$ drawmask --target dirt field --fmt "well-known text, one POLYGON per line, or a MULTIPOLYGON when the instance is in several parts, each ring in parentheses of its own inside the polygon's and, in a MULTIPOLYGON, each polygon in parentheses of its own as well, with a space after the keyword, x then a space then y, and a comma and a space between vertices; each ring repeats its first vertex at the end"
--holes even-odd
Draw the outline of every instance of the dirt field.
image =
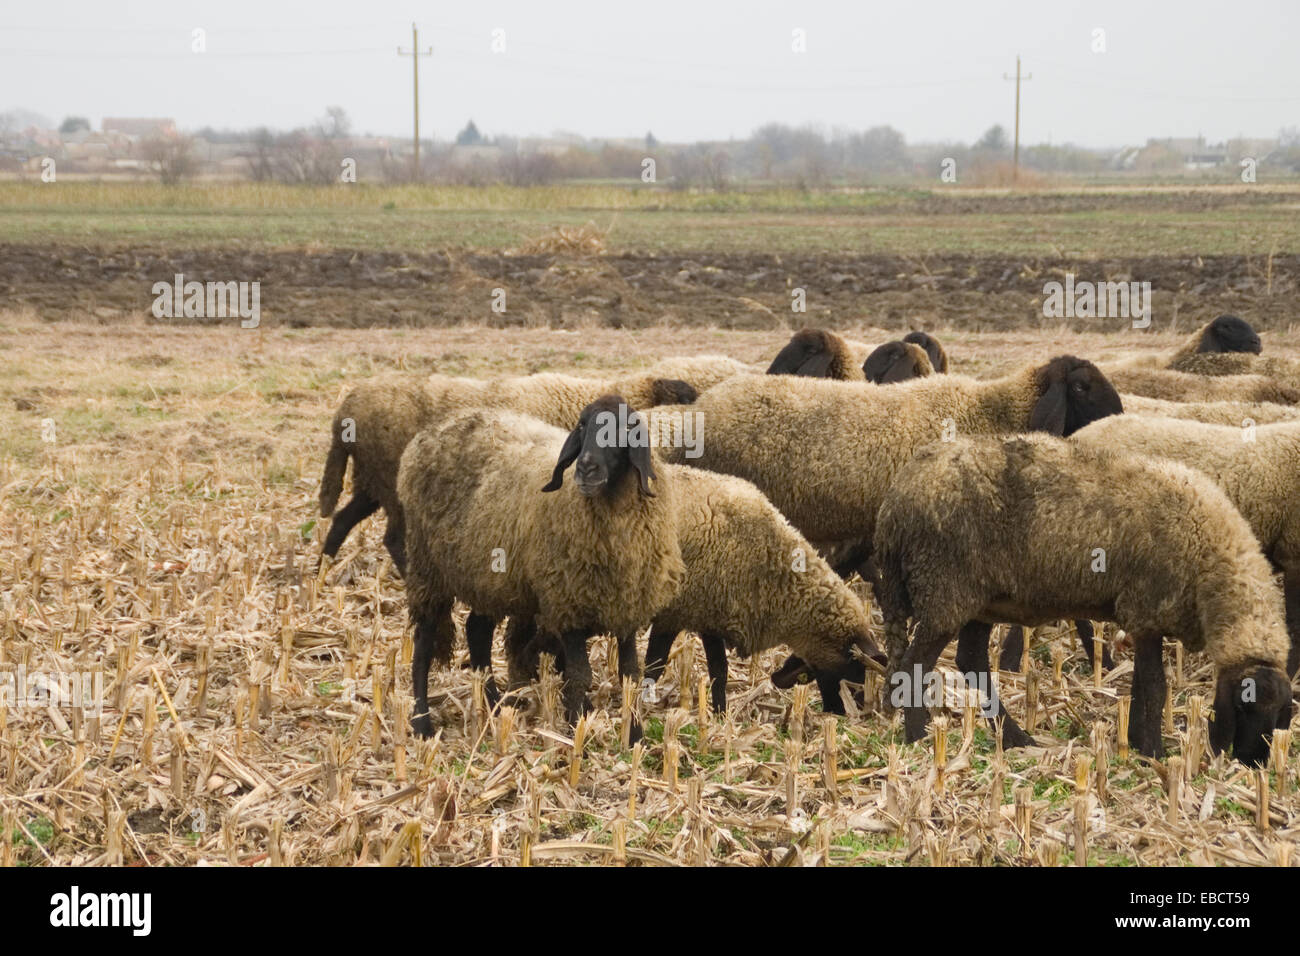
MULTIPOLYGON (((6 299, 54 309, 56 287, 78 297, 91 282, 104 314, 51 324, 27 310, 0 314, 0 668, 38 678, 102 670, 107 703, 100 717, 66 707, 0 705, 0 835, 0 863, 275 864, 876 864, 1075 862, 1076 820, 1086 822, 1089 865, 1289 863, 1300 826, 1295 760, 1262 775, 1204 752, 1210 669, 1203 656, 1168 654, 1173 702, 1164 741, 1184 766, 1119 754, 1114 724, 1133 669, 1127 658, 1097 683, 1072 638, 1041 639, 1033 653, 1033 694, 1021 675, 1001 675, 1001 697, 1042 746, 1001 754, 982 725, 965 726, 962 708, 924 745, 904 746, 898 721, 874 712, 824 724, 815 693, 775 691, 766 678, 781 654, 733 664, 728 715, 699 713, 696 691, 705 672, 697 644, 682 641, 654 700, 641 703, 647 734, 639 752, 621 746, 622 704, 605 640, 592 642, 596 708, 575 758, 574 730, 555 717, 551 682, 517 715, 486 714, 468 670, 434 671, 431 700, 442 732, 428 743, 408 735, 410 646, 402 589, 380 547, 381 522, 370 521, 321 577, 315 571, 323 528, 314 509, 329 415, 344 389, 363 376, 394 369, 480 375, 547 369, 584 371, 640 365, 670 353, 719 352, 764 365, 790 333, 780 307, 787 277, 797 271, 836 302, 835 324, 870 342, 913 317, 886 313, 884 303, 945 302, 944 340, 959 370, 980 375, 1064 351, 1096 358, 1170 346, 1250 274, 1240 263, 1170 266, 1161 276, 1198 297, 1171 332, 1100 334, 975 319, 1004 295, 1027 300, 1042 283, 979 261, 970 277, 948 259, 941 270, 875 260, 732 257, 703 262, 628 256, 603 258, 599 296, 621 289, 629 309, 683 311, 673 322, 610 328, 610 304, 573 305, 572 328, 294 328, 267 321, 260 330, 112 320, 156 269, 206 269, 212 260, 121 253, 92 265, 92 253, 66 251, 58 268, 0 253, 6 299), (769 304, 750 324, 741 296, 769 304), (861 300, 879 312, 847 311, 861 300)), ((304 298, 295 306, 331 324, 369 324, 373 308, 438 325, 473 297, 431 302, 429 275, 452 277, 479 291, 504 273, 542 314, 573 298, 544 260, 386 256, 267 256, 247 262, 304 298)), ((1300 331, 1264 333, 1269 354, 1300 356, 1300 331)), ((1264 319, 1257 286, 1240 314, 1264 319)))
MULTIPOLYGON (((810 324, 842 328, 868 325, 891 330, 917 328, 980 331, 1055 328, 1060 320, 1043 318, 1043 284, 1072 272, 1079 281, 1149 281, 1153 295, 1152 319, 1156 329, 1190 328, 1225 312, 1244 315, 1260 329, 1284 329, 1300 323, 1300 254, 1118 257, 1113 259, 946 254, 895 255, 715 252, 668 254, 627 252, 595 256, 505 254, 492 252, 409 252, 216 249, 50 247, 0 244, 0 291, 9 306, 33 308, 44 318, 94 317, 109 320, 150 313, 153 284, 183 274, 188 281, 260 281, 262 321, 272 326, 439 327, 468 322, 504 328, 547 327, 576 329, 714 326, 725 329, 778 330, 810 324), (794 289, 804 289, 806 312, 792 312, 794 289), (504 290, 504 311, 493 311, 499 290, 504 290)), ((1126 322, 1116 319, 1070 319, 1076 330, 1123 332, 1126 322)))

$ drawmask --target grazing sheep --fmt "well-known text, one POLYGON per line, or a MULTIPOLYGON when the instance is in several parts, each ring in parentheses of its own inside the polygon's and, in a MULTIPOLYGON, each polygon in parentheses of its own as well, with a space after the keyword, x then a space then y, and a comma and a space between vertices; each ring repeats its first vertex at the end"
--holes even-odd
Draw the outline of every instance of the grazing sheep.
POLYGON ((1277 380, 1261 375, 1231 375, 1212 377, 1162 369, 1137 367, 1109 368, 1106 373, 1116 388, 1122 392, 1172 401, 1187 402, 1243 401, 1256 402, 1272 402, 1290 405, 1300 404, 1300 389, 1277 380))
POLYGON ((796 333, 777 355, 767 370, 768 375, 780 374, 850 381, 863 381, 862 366, 863 358, 871 347, 858 343, 852 343, 835 333, 825 329, 805 328, 796 333))
POLYGON ((825 712, 844 713, 838 689, 842 679, 862 684, 865 667, 850 655, 854 645, 883 665, 884 657, 870 637, 868 613, 861 601, 806 541, 753 485, 740 479, 681 466, 664 465, 673 470, 672 479, 678 498, 678 535, 686 571, 682 589, 674 602, 654 619, 646 656, 646 677, 658 680, 675 638, 683 631, 698 632, 704 644, 711 682, 713 709, 726 711, 727 645, 745 657, 782 644, 789 645, 817 679, 825 712))
POLYGON ((737 476, 752 482, 818 548, 839 542, 870 542, 879 503, 898 469, 908 461, 917 447, 947 436, 1039 430, 1066 436, 1097 418, 1123 411, 1118 395, 1092 363, 1066 355, 996 380, 979 381, 957 376, 932 376, 884 388, 871 385, 774 376, 738 376, 703 393, 691 410, 702 415, 708 431, 697 458, 686 460, 683 448, 665 449, 666 459, 737 476))
POLYGON ((949 362, 947 354, 941 343, 927 332, 915 330, 905 335, 902 341, 906 343, 918 345, 924 349, 929 359, 934 372, 945 375, 949 370, 949 362))
MULTIPOLYGON (((1161 656, 1163 635, 1175 635, 1191 650, 1207 650, 1217 667, 1218 679, 1211 742, 1217 751, 1231 743, 1242 762, 1258 764, 1266 757, 1273 728, 1289 724, 1292 692, 1283 671, 1288 648, 1280 593, 1248 524, 1209 478, 1174 462, 1090 450, 1046 436, 980 437, 925 447, 898 475, 881 506, 874 542, 880 578, 875 592, 885 617, 891 666, 893 702, 904 707, 907 740, 923 736, 928 717, 919 685, 947 644, 960 632, 957 667, 988 693, 986 715, 994 718, 1000 710, 989 673, 988 628, 1005 620, 1028 626, 1063 619, 1113 620, 1136 639, 1130 745, 1147 756, 1162 756, 1161 720, 1166 688, 1161 656), (916 631, 909 647, 906 636, 909 615, 916 631)), ((1009 716, 1004 716, 1004 743, 1009 746, 1032 742, 1009 716)))
POLYGON ((1168 419, 1118 417, 1111 421, 1095 423, 1072 436, 1071 441, 1082 447, 1097 450, 1108 449, 1176 461, 1202 471, 1224 492, 1248 522, 1265 555, 1282 574, 1291 646, 1286 672, 1293 676, 1300 667, 1300 423, 1283 423, 1242 428, 1168 419))
POLYGON ((891 341, 876 348, 867 358, 863 364, 862 370, 867 381, 879 385, 892 384, 935 374, 935 370, 925 349, 917 344, 900 341, 891 341))
POLYGON ((405 573, 404 536, 401 508, 396 491, 397 466, 405 446, 420 429, 439 423, 453 414, 473 407, 507 408, 563 428, 571 428, 584 407, 604 393, 626 395, 634 407, 692 402, 698 392, 749 368, 735 360, 717 355, 666 359, 647 370, 605 381, 552 373, 487 380, 434 375, 423 381, 401 376, 362 382, 345 397, 334 417, 331 443, 320 488, 320 514, 331 516, 340 496, 348 460, 352 459, 354 496, 333 519, 322 550, 324 555, 334 557, 353 527, 382 507, 388 520, 384 543, 400 573, 405 573))
POLYGON ((407 589, 410 616, 416 632, 413 663, 414 729, 425 736, 433 729, 427 706, 427 674, 432 660, 448 661, 452 643, 451 607, 454 597, 468 603, 482 619, 516 616, 561 639, 564 652, 564 704, 571 720, 584 708, 591 677, 585 641, 591 633, 609 632, 619 637, 621 673, 637 677, 635 630, 671 603, 681 586, 684 568, 677 533, 677 496, 670 476, 657 477, 648 443, 638 438, 643 422, 619 395, 603 396, 582 410, 572 433, 509 411, 478 409, 454 417, 438 428, 421 431, 403 452, 397 490, 406 517, 407 589), (574 482, 563 488, 562 473, 575 464, 574 482))

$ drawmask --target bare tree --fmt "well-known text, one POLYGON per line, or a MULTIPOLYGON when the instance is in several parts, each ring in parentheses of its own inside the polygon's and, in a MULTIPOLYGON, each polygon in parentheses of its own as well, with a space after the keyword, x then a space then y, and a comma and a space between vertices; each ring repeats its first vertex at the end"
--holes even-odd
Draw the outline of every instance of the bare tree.
POLYGON ((173 185, 193 175, 198 170, 198 162, 193 152, 194 142, 189 137, 179 136, 157 136, 142 141, 140 149, 142 158, 147 162, 163 184, 173 185))

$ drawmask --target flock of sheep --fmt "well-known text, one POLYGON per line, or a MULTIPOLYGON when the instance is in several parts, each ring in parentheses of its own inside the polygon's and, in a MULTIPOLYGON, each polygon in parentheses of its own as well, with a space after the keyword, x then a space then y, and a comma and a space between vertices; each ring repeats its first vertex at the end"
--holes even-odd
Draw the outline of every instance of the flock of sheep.
MULTIPOLYGON (((826 712, 838 713, 870 669, 885 675, 909 741, 923 736, 929 715, 921 685, 954 637, 959 671, 991 689, 989 638, 994 624, 1016 625, 1004 643, 1002 666, 1015 667, 1026 626, 1074 618, 1090 653, 1093 620, 1113 622, 1133 639, 1134 666, 1129 744, 1143 755, 1162 756, 1163 638, 1209 654, 1217 673, 1210 743, 1254 765, 1267 759, 1273 729, 1289 726, 1300 637, 1300 363, 1262 357, 1259 336, 1239 317, 1220 316, 1171 353, 1103 365, 1066 355, 988 381, 952 375, 942 345, 923 331, 873 349, 825 330, 803 329, 778 354, 766 373, 718 355, 668 359, 642 372, 604 381, 551 373, 484 381, 442 376, 371 380, 351 390, 335 415, 320 496, 321 514, 334 517, 323 550, 332 558, 352 528, 381 508, 388 522, 383 541, 405 581, 414 638, 414 730, 429 735, 428 674, 433 661, 450 662, 455 600, 471 607, 465 627, 471 666, 489 671, 484 689, 495 704, 491 639, 503 618, 510 686, 535 679, 539 652, 554 654, 563 674, 563 701, 570 720, 586 708, 591 679, 587 640, 605 632, 617 638, 620 677, 641 680, 636 635, 650 624, 645 677, 658 679, 677 635, 697 633, 705 649, 715 710, 726 707, 727 649, 746 656, 783 644, 793 653, 771 678, 784 688, 806 675, 817 683, 826 712), (856 573, 869 583, 885 620, 885 649, 873 640, 869 608, 845 582, 856 573), (354 497, 335 513, 350 460, 354 497)), ((992 695, 983 710, 1010 747, 1032 742, 992 695)))

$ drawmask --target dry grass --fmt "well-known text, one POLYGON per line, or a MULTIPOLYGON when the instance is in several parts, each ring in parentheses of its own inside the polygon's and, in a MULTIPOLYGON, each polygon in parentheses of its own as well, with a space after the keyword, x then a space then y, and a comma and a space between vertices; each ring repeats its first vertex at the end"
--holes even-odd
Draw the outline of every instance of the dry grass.
MULTIPOLYGON (((44 325, 22 315, 0 314, 0 664, 32 675, 103 670, 106 704, 99 720, 70 708, 0 708, 0 831, 0 864, 276 865, 673 863, 723 865, 1073 863, 1076 826, 1082 826, 1089 864, 1287 863, 1300 826, 1295 760, 1263 778, 1269 806, 1260 814, 1258 775, 1204 752, 1209 666, 1201 656, 1169 657, 1173 695, 1165 743, 1176 756, 1158 764, 1118 753, 1115 727, 1132 668, 1126 660, 1098 683, 1065 636, 1033 652, 1032 681, 1003 674, 1000 693, 1018 719, 1034 697, 1039 748, 1002 754, 956 701, 946 727, 921 746, 903 746, 897 720, 874 712, 826 723, 805 688, 780 693, 765 679, 780 655, 733 663, 728 715, 700 713, 702 657, 693 641, 680 641, 654 701, 639 701, 648 735, 637 752, 622 746, 623 698, 605 641, 592 642, 595 706, 575 762, 574 730, 557 720, 553 679, 527 693, 520 713, 487 714, 468 670, 434 671, 431 698, 442 732, 426 743, 408 734, 410 642, 401 587, 379 545, 379 521, 358 532, 323 576, 315 571, 321 525, 312 523, 328 414, 349 379, 396 367, 488 374, 545 367, 585 370, 640 363, 671 352, 722 351, 754 363, 770 356, 784 334, 688 329, 644 332, 457 329, 415 333, 44 325), (57 442, 41 442, 41 420, 55 421, 57 442)), ((952 354, 995 353, 1002 364, 1065 348, 1088 355, 1121 347, 1113 338, 1022 334, 949 337, 952 354)), ((1295 342, 1270 339, 1269 350, 1296 353, 1295 342)), ((1172 335, 1143 341, 1165 348, 1172 335)))
POLYGON ((527 241, 513 252, 520 255, 546 255, 591 256, 603 255, 606 251, 606 239, 614 224, 602 229, 593 222, 589 221, 581 226, 558 226, 548 233, 527 241))

